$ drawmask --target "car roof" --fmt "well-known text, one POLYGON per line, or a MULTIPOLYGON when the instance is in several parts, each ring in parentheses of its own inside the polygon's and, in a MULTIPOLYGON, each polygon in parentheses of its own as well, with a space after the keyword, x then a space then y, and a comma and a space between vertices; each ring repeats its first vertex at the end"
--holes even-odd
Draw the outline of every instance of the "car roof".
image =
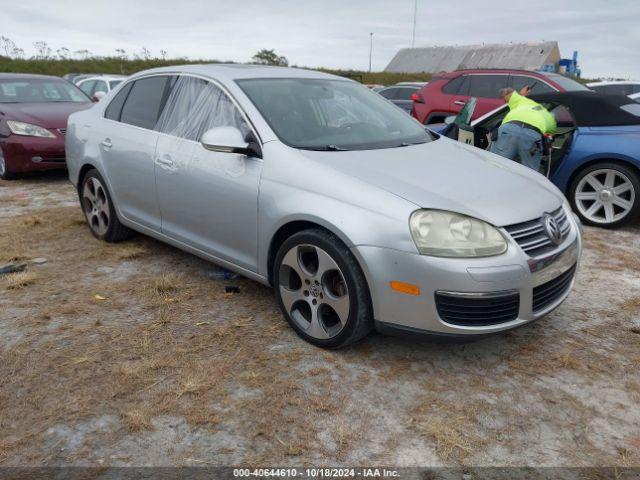
POLYGON ((554 72, 545 72, 535 71, 520 69, 496 69, 488 68, 486 69, 461 69, 450 72, 445 72, 434 75, 434 76, 447 77, 453 77, 458 76, 462 74, 479 73, 483 73, 487 74, 491 73, 504 74, 524 74, 536 76, 548 76, 554 72))
POLYGON ((96 79, 105 80, 122 80, 126 78, 128 78, 128 76, 124 75, 117 75, 113 74, 115 75, 98 75, 86 77, 79 80, 79 83, 91 80, 98 80, 96 79))
POLYGON ((131 76, 134 77, 155 73, 187 73, 198 74, 210 77, 214 79, 231 81, 242 79, 265 78, 298 78, 321 79, 337 79, 347 81, 354 81, 347 78, 316 71, 309 70, 290 67, 282 67, 262 65, 236 64, 190 64, 156 68, 139 72, 131 76))
POLYGON ((48 79, 62 81, 66 81, 61 78, 56 76, 35 74, 19 73, 0 73, 0 80, 15 80, 26 79, 48 79))
POLYGON ((609 81, 591 82, 586 84, 587 87, 601 86, 614 85, 640 85, 640 81, 622 80, 620 81, 609 81))
POLYGON ((539 103, 555 105, 562 105, 568 107, 577 125, 586 127, 593 126, 615 126, 640 124, 640 117, 622 109, 623 106, 633 104, 632 100, 625 95, 607 95, 590 91, 572 91, 570 92, 559 92, 532 94, 530 98, 539 103))

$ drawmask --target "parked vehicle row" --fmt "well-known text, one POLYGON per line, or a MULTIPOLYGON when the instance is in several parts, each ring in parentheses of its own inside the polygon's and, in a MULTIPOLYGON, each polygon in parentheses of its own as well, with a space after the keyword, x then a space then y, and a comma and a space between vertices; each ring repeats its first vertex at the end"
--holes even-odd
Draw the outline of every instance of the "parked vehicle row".
POLYGON ((108 242, 120 241, 136 230, 210 260, 274 288, 280 308, 292 328, 305 340, 328 349, 345 346, 365 336, 371 329, 451 336, 474 336, 508 330, 540 318, 561 304, 572 289, 582 248, 580 223, 562 194, 547 178, 513 162, 430 132, 380 96, 349 79, 298 69, 250 66, 198 65, 149 70, 127 79, 100 103, 70 116, 67 134, 67 160, 71 182, 78 188, 82 208, 93 235, 108 242))

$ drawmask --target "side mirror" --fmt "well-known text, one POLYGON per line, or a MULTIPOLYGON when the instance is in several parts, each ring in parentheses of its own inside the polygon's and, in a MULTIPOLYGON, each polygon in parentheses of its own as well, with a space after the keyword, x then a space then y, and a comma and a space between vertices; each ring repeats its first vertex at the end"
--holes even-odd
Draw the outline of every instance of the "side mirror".
POLYGON ((98 102, 105 97, 106 93, 101 91, 97 92, 95 92, 92 98, 92 99, 94 102, 98 102))
POLYGON ((453 124, 456 118, 457 117, 452 115, 445 118, 444 123, 448 125, 453 124))
POLYGON ((241 132, 238 128, 229 126, 215 127, 205 132, 202 136, 201 143, 205 149, 216 152, 241 154, 249 156, 253 156, 261 158, 261 154, 257 143, 244 138, 241 132))

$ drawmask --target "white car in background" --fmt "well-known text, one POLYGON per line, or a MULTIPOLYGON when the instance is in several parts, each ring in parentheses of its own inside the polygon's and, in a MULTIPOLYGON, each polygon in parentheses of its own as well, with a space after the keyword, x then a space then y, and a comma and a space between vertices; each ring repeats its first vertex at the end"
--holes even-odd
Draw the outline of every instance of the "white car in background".
POLYGON ((128 77, 124 75, 100 75, 84 78, 75 84, 90 97, 96 100, 100 100, 124 80, 128 77))
POLYGON ((612 94, 619 95, 631 95, 636 93, 640 93, 640 81, 602 81, 600 82, 593 82, 586 84, 588 88, 602 94, 610 95, 612 94))

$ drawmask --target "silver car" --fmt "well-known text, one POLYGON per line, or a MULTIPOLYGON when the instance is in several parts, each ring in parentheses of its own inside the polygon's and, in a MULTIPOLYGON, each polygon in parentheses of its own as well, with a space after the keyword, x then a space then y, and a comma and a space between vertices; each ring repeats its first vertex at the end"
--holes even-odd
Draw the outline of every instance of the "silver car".
POLYGON ((517 327, 541 317, 560 305, 572 288, 581 251, 580 226, 560 191, 541 175, 510 161, 434 134, 375 93, 351 80, 307 70, 258 66, 222 65, 194 65, 149 70, 130 77, 93 108, 70 116, 67 134, 67 160, 71 182, 77 186, 84 214, 94 236, 109 242, 121 241, 134 230, 156 238, 274 288, 282 312, 293 329, 304 339, 321 347, 336 348, 356 342, 373 329, 450 336, 477 336, 517 327))

